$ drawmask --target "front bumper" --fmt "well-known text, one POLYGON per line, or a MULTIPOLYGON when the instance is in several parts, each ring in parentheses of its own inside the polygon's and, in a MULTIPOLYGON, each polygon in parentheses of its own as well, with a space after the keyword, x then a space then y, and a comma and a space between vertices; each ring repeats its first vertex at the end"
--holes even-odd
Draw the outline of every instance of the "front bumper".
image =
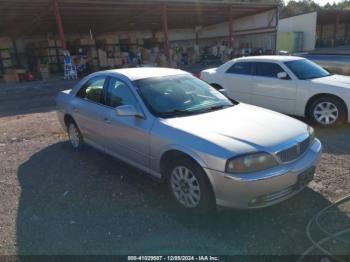
POLYGON ((226 207, 239 208, 256 208, 269 206, 287 199, 301 191, 306 185, 302 186, 298 185, 298 176, 304 172, 309 171, 314 172, 313 169, 319 163, 322 152, 322 146, 319 140, 315 139, 313 143, 302 157, 295 162, 278 166, 267 171, 258 172, 247 175, 233 175, 209 169, 205 169, 212 184, 216 198, 217 205, 226 207))

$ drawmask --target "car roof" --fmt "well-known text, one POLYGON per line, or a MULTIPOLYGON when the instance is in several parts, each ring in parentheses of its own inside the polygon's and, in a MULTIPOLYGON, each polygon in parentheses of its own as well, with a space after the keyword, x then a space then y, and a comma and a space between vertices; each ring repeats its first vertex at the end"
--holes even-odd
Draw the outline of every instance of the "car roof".
POLYGON ((176 75, 191 74, 182 70, 169 68, 149 67, 139 67, 137 68, 133 68, 115 69, 111 70, 103 71, 102 72, 121 74, 127 77, 132 81, 149 78, 156 77, 169 76, 176 75))
POLYGON ((243 57, 235 59, 235 61, 273 61, 280 61, 284 62, 297 60, 304 59, 306 58, 295 56, 289 56, 271 55, 266 55, 264 56, 255 56, 243 57))

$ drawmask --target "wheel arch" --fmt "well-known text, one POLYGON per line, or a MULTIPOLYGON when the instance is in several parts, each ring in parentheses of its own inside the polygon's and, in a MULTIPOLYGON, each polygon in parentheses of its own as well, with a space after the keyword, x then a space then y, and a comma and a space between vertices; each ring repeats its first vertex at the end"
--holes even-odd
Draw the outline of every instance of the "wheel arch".
POLYGON ((167 166, 172 160, 173 159, 177 157, 184 157, 189 159, 201 167, 204 168, 206 167, 205 163, 198 157, 194 156, 191 154, 189 154, 189 153, 179 149, 168 149, 168 150, 164 152, 161 156, 160 161, 160 173, 163 175, 165 172, 167 166))
POLYGON ((329 93, 319 93, 310 97, 307 102, 305 108, 304 113, 307 118, 308 116, 309 110, 313 102, 320 98, 321 98, 331 97, 340 101, 343 105, 345 110, 346 118, 348 117, 348 109, 345 101, 340 97, 336 95, 329 93))
POLYGON ((65 114, 64 117, 64 123, 67 129, 68 129, 68 127, 69 123, 73 123, 77 125, 77 124, 73 117, 69 114, 65 114))
POLYGON ((190 160, 197 165, 202 168, 210 185, 210 188, 212 192, 215 199, 216 199, 215 188, 215 184, 211 175, 207 172, 205 163, 198 157, 190 154, 179 149, 169 149, 163 153, 160 159, 160 171, 163 180, 167 180, 164 174, 166 170, 167 166, 171 161, 173 159, 176 157, 184 157, 190 160))

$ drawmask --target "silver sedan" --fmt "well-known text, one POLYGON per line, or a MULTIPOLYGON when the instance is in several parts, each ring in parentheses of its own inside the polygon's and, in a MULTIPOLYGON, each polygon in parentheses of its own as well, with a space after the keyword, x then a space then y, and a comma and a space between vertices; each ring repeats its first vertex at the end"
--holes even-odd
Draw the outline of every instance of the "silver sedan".
POLYGON ((181 70, 161 68, 135 68, 105 71, 92 74, 82 80, 71 90, 61 92, 57 97, 57 111, 60 122, 69 135, 71 144, 76 150, 87 144, 126 162, 167 183, 172 196, 179 206, 195 212, 204 212, 214 208, 218 205, 237 208, 254 208, 268 206, 282 201, 300 192, 313 178, 316 166, 321 156, 322 148, 320 141, 314 137, 313 129, 300 121, 273 111, 237 102, 229 99, 204 82, 181 70))

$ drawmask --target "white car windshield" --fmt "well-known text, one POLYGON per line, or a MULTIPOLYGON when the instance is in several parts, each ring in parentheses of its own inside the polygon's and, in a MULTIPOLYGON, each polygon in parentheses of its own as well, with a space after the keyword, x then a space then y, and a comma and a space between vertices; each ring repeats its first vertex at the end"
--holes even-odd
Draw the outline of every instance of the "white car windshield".
POLYGON ((178 75, 174 76, 170 76, 149 78, 135 81, 135 85, 137 86, 141 96, 151 112, 157 116, 162 117, 169 117, 190 115, 202 113, 210 111, 218 110, 235 105, 231 101, 222 94, 201 80, 190 75, 178 75))
POLYGON ((301 60, 297 60, 286 62, 285 61, 285 65, 301 80, 312 79, 316 78, 325 77, 331 75, 330 73, 315 63, 309 60, 305 59, 299 59, 301 60))

